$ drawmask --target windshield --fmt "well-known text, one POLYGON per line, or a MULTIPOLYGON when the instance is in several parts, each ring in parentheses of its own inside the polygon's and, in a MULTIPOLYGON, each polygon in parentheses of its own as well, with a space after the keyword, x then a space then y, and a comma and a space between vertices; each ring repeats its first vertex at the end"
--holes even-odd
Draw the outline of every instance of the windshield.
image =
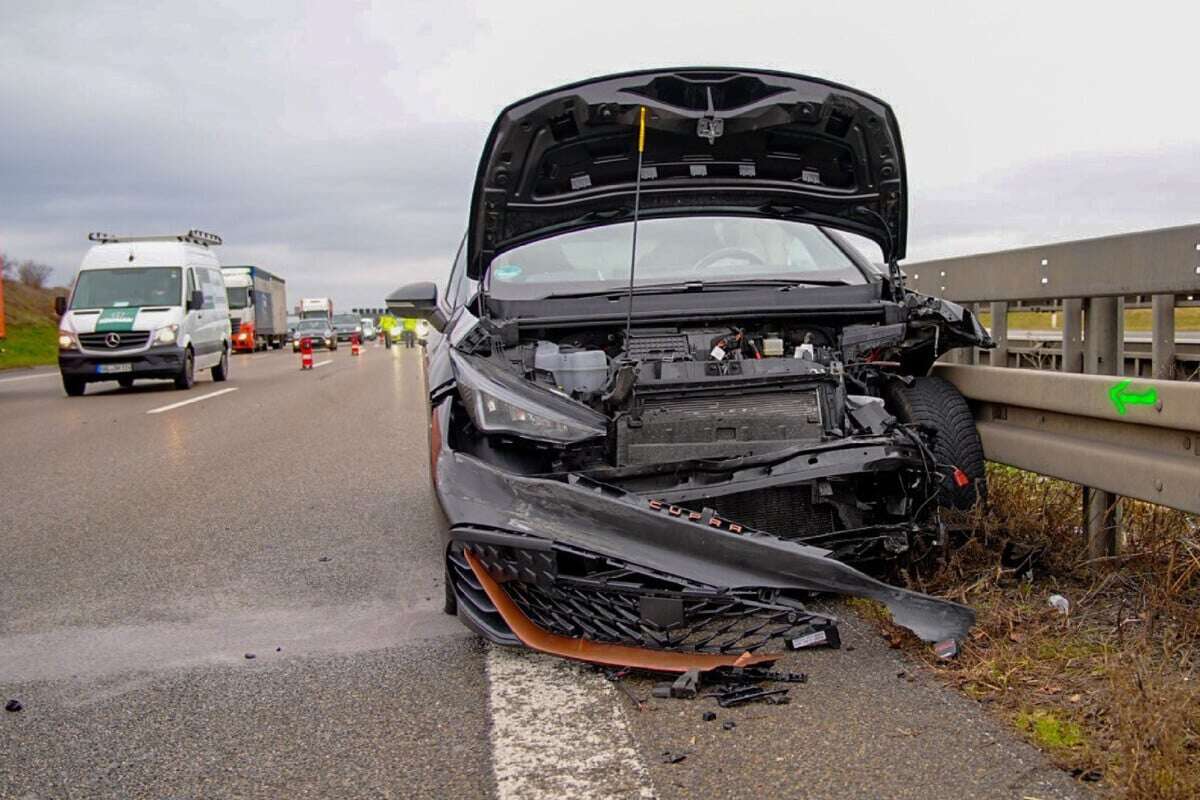
POLYGON ((143 268, 85 270, 80 273, 72 298, 71 308, 94 308, 160 306, 178 306, 182 303, 181 280, 181 267, 143 268))
POLYGON ((296 329, 298 331, 306 331, 304 332, 315 331, 322 332, 326 330, 328 324, 323 320, 308 320, 300 322, 296 329))
POLYGON ((333 319, 335 325, 340 326, 356 326, 360 324, 360 319, 352 315, 335 315, 333 319))
POLYGON ((227 295, 228 305, 230 309, 238 309, 245 308, 249 304, 248 297, 249 290, 248 287, 227 287, 227 295))
MULTIPOLYGON (((639 223, 635 286, 700 281, 707 283, 762 279, 794 280, 798 282, 862 284, 867 280, 851 259, 821 229, 813 225, 784 220, 741 217, 693 216, 646 220, 639 223)), ((627 288, 632 238, 632 223, 620 223, 568 233, 505 251, 492 261, 489 272, 488 294, 503 300, 535 299, 557 294, 627 288)))

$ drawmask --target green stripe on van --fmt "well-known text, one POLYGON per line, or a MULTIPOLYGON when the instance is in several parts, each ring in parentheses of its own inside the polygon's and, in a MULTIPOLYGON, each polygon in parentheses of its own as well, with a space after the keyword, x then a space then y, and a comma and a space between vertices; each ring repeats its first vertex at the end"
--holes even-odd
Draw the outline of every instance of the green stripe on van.
POLYGON ((139 311, 139 307, 128 307, 124 308, 107 308, 102 311, 95 327, 95 332, 106 332, 115 331, 120 332, 131 331, 135 320, 139 311))

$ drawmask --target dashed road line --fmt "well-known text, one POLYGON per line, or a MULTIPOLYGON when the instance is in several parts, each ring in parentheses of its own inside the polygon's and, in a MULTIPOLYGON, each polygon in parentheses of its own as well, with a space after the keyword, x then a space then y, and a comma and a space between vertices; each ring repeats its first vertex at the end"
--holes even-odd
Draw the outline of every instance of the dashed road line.
POLYGON ((184 406, 199 402, 232 392, 237 391, 237 387, 229 387, 197 397, 152 409, 147 411, 146 414, 156 414, 168 411, 184 406))
POLYGON ((40 378, 55 377, 60 374, 57 372, 49 372, 33 375, 27 375, 18 377, 0 378, 0 383, 15 382, 40 378))
POLYGON ((324 360, 313 364, 313 369, 332 363, 332 359, 327 359, 329 360, 324 360))
POLYGON ((585 670, 581 665, 528 651, 489 646, 487 660, 493 755, 492 762, 499 800, 550 800, 554 798, 636 799, 651 800, 655 797, 648 772, 637 753, 616 691, 600 674, 585 670))

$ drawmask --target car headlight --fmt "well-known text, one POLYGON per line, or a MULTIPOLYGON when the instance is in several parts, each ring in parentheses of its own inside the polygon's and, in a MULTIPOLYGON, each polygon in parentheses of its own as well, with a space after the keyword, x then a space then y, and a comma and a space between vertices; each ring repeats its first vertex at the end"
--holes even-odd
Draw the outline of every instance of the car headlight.
POLYGON ((176 342, 179 325, 171 324, 158 329, 155 335, 154 342, 157 345, 168 345, 173 344, 176 342))
POLYGON ((248 338, 248 334, 244 332, 238 334, 238 337, 237 337, 239 341, 244 341, 248 338))
POLYGON ((75 334, 69 331, 64 330, 60 330, 60 334, 58 338, 58 345, 60 350, 74 350, 78 349, 78 342, 75 334))
POLYGON ((607 418, 593 410, 480 359, 452 353, 458 389, 470 416, 477 428, 486 433, 506 433, 532 440, 560 444, 571 444, 605 436, 607 431, 607 418))

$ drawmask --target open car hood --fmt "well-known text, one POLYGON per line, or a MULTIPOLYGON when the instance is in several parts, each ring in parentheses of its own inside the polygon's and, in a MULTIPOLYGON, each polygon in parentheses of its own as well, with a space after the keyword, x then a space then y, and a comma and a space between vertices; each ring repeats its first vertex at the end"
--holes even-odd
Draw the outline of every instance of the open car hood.
POLYGON ((640 107, 647 108, 640 211, 641 218, 711 213, 797 219, 863 235, 878 243, 889 261, 904 257, 906 232, 905 168, 899 130, 890 106, 872 96, 838 84, 780 72, 726 68, 685 68, 634 72, 588 80, 532 96, 503 109, 488 136, 476 176, 468 233, 468 276, 480 279, 496 255, 515 246, 562 232, 629 220, 633 214, 640 107))

